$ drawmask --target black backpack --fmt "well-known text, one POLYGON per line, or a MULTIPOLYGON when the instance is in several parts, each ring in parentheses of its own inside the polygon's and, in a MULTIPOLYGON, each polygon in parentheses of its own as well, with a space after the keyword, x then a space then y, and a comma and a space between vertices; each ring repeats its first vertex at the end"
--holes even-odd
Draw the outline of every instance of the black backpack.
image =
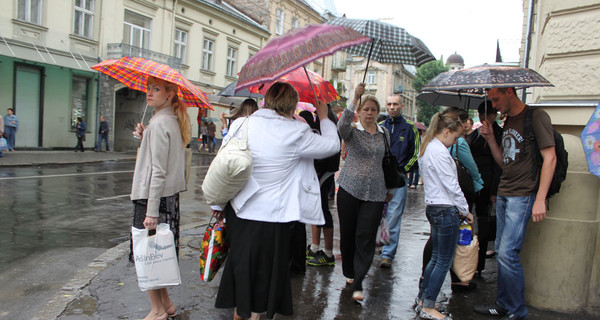
MULTIPOLYGON (((553 131, 555 146, 556 160, 557 160, 555 169, 547 195, 548 199, 560 191, 561 184, 566 179, 568 164, 568 153, 565 148, 562 135, 554 128, 553 131)), ((524 124, 524 128, 525 138, 530 141, 529 144, 529 148, 531 147, 535 148, 529 150, 533 152, 535 158, 532 179, 535 179, 540 172, 543 161, 542 157, 536 142, 532 124, 534 108, 529 107, 526 113, 524 124)))

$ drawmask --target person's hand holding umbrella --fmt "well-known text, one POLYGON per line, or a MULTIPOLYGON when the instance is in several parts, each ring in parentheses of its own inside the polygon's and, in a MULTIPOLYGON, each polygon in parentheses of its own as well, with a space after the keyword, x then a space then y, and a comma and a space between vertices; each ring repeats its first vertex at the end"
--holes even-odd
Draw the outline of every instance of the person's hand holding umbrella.
POLYGON ((361 98, 361 97, 365 92, 365 84, 363 83, 359 83, 361 84, 358 84, 355 90, 355 93, 353 101, 353 105, 356 107, 357 107, 361 98))

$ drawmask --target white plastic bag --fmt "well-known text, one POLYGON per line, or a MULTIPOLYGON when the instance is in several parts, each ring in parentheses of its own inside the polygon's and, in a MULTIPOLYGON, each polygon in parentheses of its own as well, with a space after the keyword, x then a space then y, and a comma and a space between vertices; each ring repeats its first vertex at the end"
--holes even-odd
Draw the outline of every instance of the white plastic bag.
POLYGON ((376 236, 376 246, 379 247, 387 245, 390 243, 390 239, 389 228, 387 221, 387 203, 385 203, 382 215, 382 218, 379 225, 376 236))
POLYGON ((133 250, 139 288, 143 291, 159 289, 171 286, 179 285, 181 281, 180 275, 174 242, 174 237, 170 229, 168 224, 162 223, 157 226, 156 235, 148 236, 148 229, 139 229, 132 227, 133 250))

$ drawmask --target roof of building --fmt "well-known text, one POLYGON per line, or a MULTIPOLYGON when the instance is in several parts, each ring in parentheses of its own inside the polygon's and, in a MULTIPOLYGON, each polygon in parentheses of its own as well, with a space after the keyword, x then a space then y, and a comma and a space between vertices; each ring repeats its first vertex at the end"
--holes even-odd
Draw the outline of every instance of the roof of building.
POLYGON ((242 12, 238 10, 230 4, 225 1, 211 0, 195 0, 199 2, 204 3, 225 13, 231 16, 235 17, 256 27, 264 31, 269 32, 268 28, 265 27, 247 15, 242 12))
POLYGON ((450 55, 447 59, 446 64, 459 64, 464 65, 464 61, 463 57, 455 52, 455 53, 450 55))

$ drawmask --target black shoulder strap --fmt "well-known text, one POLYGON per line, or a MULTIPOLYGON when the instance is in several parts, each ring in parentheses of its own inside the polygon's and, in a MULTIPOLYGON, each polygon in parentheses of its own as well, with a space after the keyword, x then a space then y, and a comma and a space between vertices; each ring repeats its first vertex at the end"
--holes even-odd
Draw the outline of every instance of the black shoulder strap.
POLYGON ((535 108, 529 107, 528 105, 526 112, 524 123, 524 132, 525 138, 528 142, 526 149, 528 153, 529 151, 533 155, 534 159, 532 167, 532 180, 535 180, 539 172, 541 163, 542 162, 540 152, 535 138, 535 134, 533 128, 533 115, 535 108))

